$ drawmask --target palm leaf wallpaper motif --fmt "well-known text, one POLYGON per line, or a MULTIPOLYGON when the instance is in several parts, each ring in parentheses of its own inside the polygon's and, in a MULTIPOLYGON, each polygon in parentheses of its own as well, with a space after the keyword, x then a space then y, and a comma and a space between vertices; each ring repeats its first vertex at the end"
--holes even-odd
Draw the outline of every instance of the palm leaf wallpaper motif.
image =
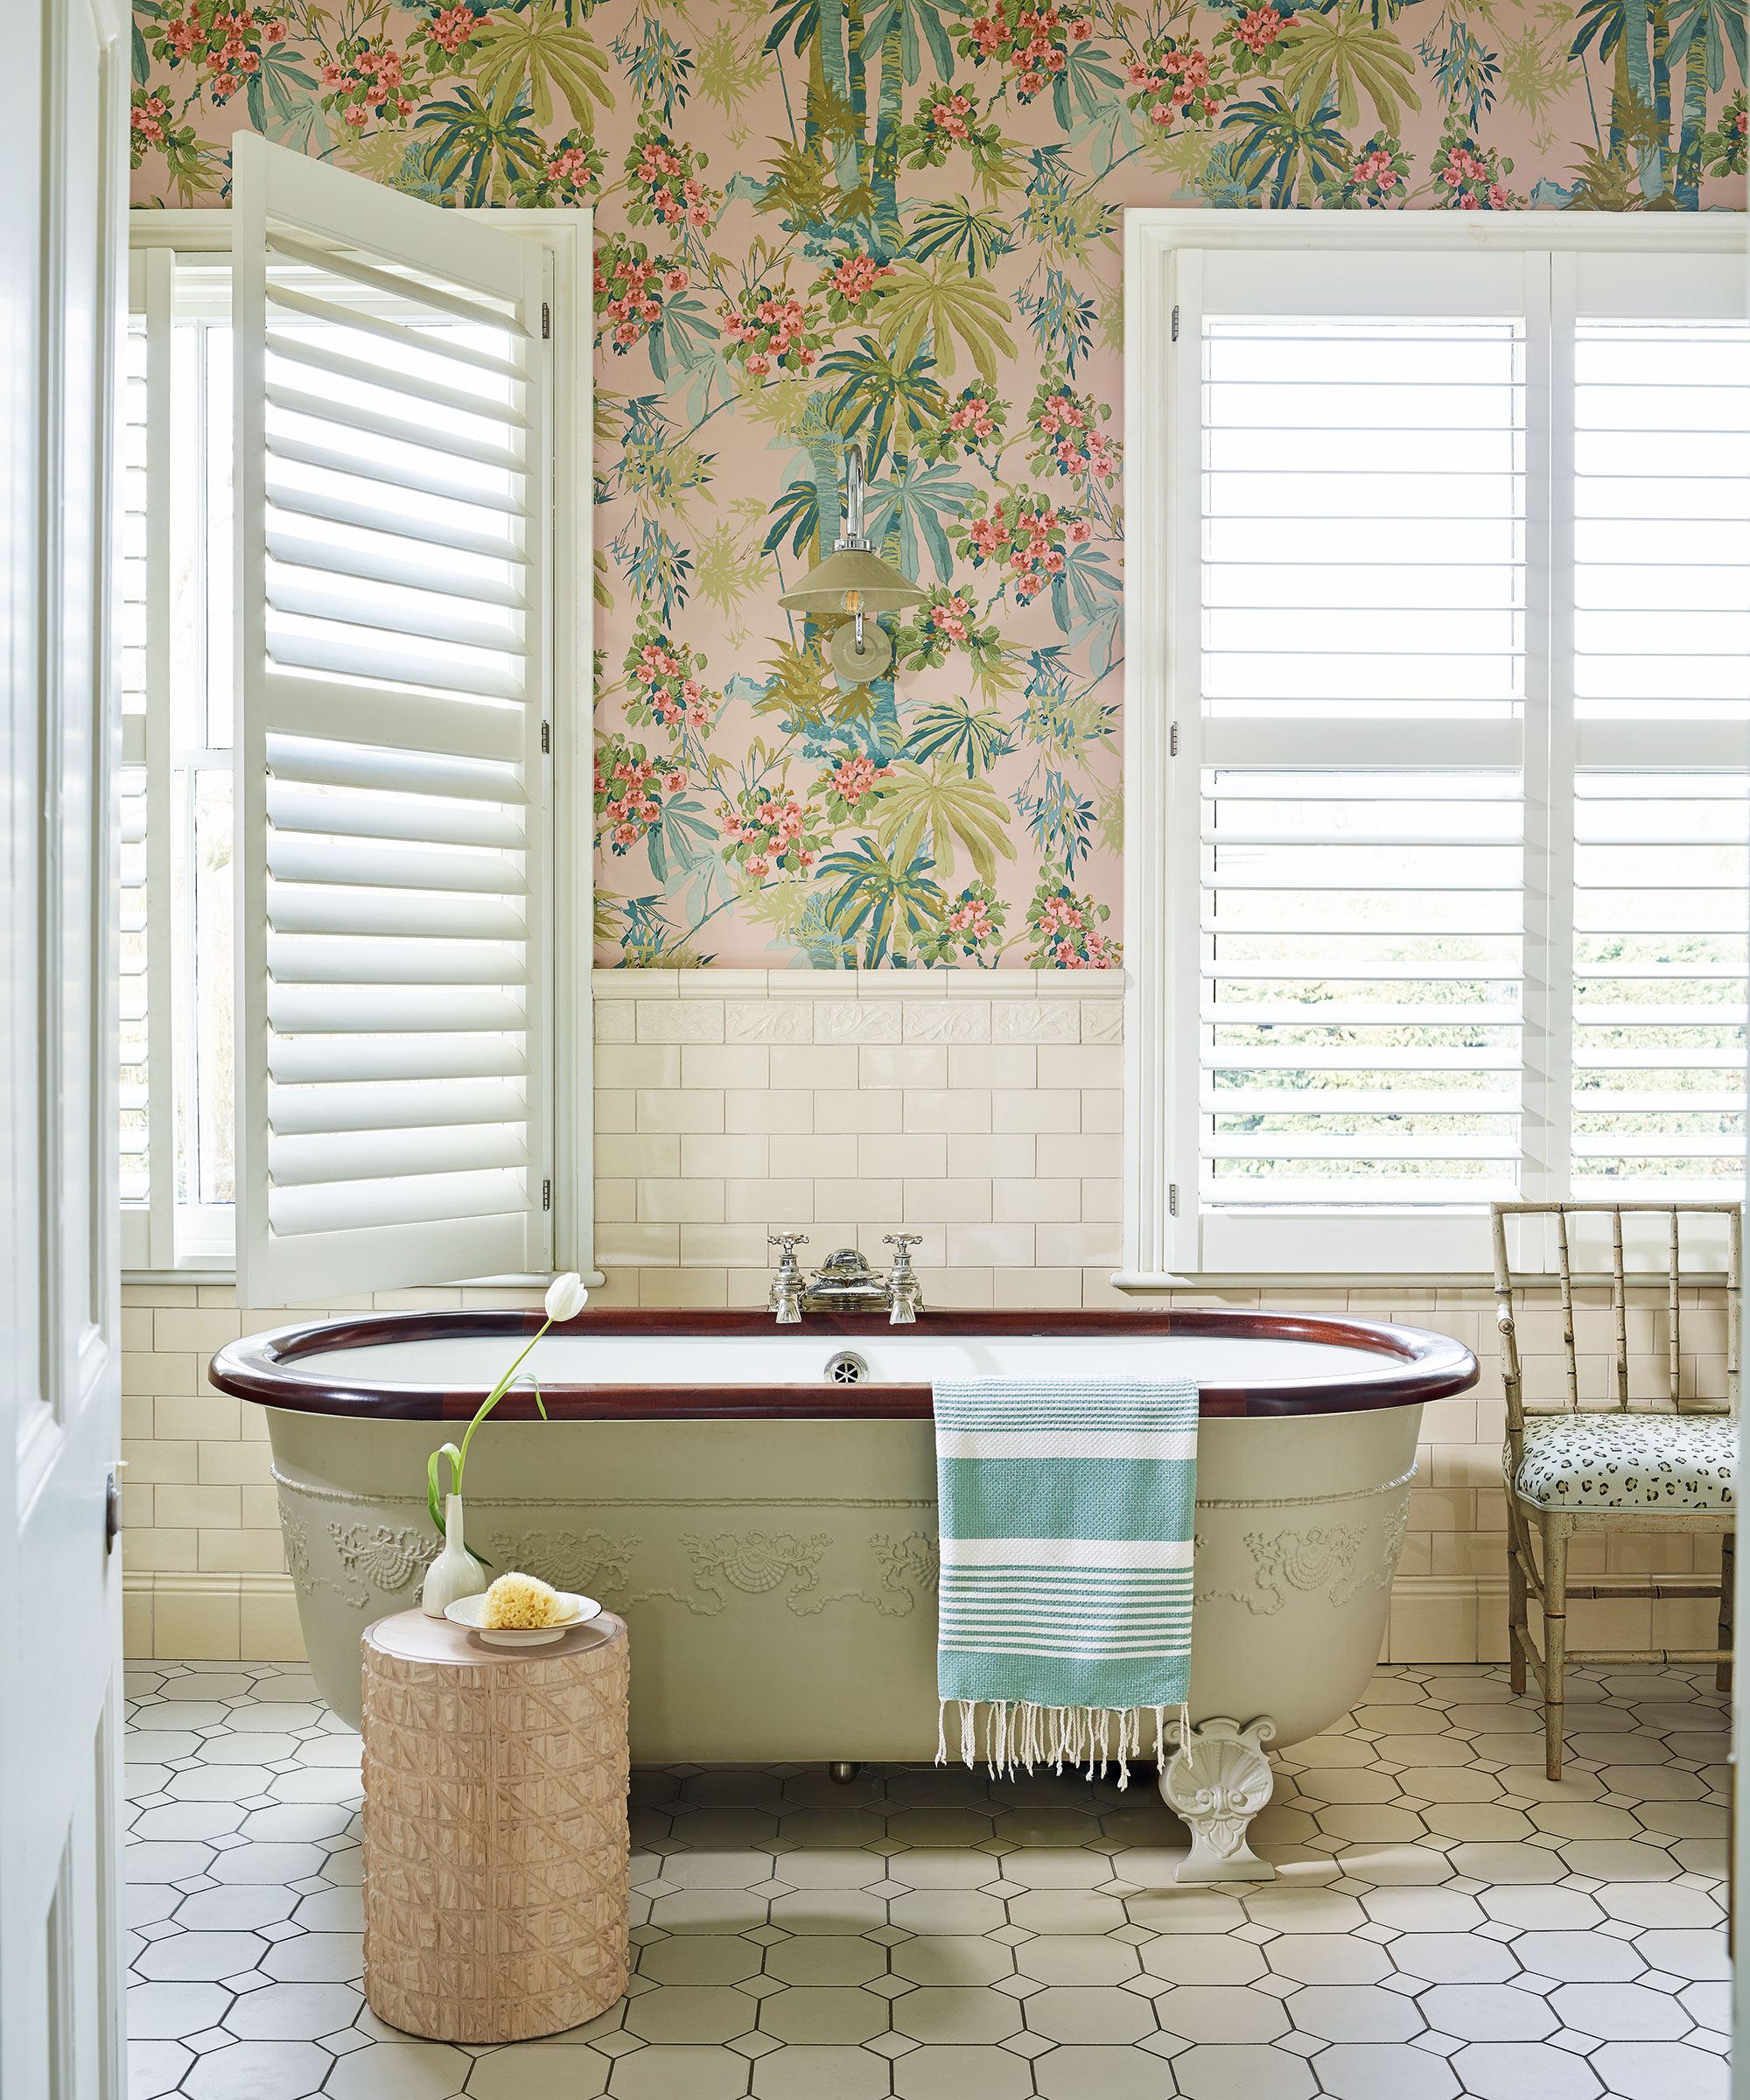
POLYGON ((1144 203, 1358 209, 1741 210, 1745 207, 1746 0, 1276 0, 1075 5, 1032 0, 473 0, 393 6, 382 0, 135 0, 132 106, 136 203, 180 208, 228 201, 230 138, 241 127, 443 206, 588 204, 597 211, 598 958, 622 965, 1102 967, 1118 961, 1122 478, 1118 211, 1144 203), (928 595, 890 626, 895 672, 865 689, 838 686, 822 632, 777 606, 838 529, 844 446, 867 447, 870 532, 928 595))

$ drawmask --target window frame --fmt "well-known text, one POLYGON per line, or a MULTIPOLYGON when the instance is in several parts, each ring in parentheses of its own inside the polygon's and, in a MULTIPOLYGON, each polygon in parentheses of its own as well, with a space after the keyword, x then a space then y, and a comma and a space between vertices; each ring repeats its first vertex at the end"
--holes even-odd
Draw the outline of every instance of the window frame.
MULTIPOLYGON (((592 998, 594 579, 593 515, 593 214, 586 209, 464 207, 460 212, 548 249, 552 260, 552 332, 564 354, 553 360, 553 585, 552 768, 549 851, 552 886, 548 968, 550 972, 553 1270, 576 1270, 599 1284, 593 1253, 593 1038, 592 998)), ((147 714, 128 718, 127 752, 146 766, 148 788, 148 1102, 168 1101, 172 1082, 170 1028, 151 1024, 172 1007, 167 934, 159 934, 150 898, 169 896, 170 752, 167 694, 168 627, 158 604, 167 583, 166 552, 149 533, 147 714)), ((149 1202, 122 1206, 123 1280, 228 1281, 235 1275, 234 1258, 176 1246, 172 1128, 161 1110, 149 1125, 149 1202)), ((173 268, 165 253, 216 260, 231 256, 233 220, 228 209, 130 212, 130 311, 141 311, 147 274, 173 268)), ((168 452, 167 418, 156 456, 149 408, 148 473, 168 452)), ((503 1284, 545 1282, 545 1277, 514 1275, 473 1279, 503 1284)))
MULTIPOLYGON (((1210 252, 1361 255, 1384 250, 1440 256, 1549 256, 1550 302, 1540 315, 1527 300, 1526 326, 1531 366, 1561 354, 1562 320, 1572 321, 1578 270, 1588 256, 1742 256, 1741 221, 1724 214, 1567 219, 1538 213, 1474 215, 1433 212, 1310 213, 1287 208, 1149 207, 1125 211, 1125 934, 1126 939, 1124 1206, 1119 1289, 1150 1290, 1212 1276, 1337 1278, 1477 1275, 1486 1269, 1483 1209, 1433 1213, 1410 1207, 1298 1211, 1244 1218, 1202 1212, 1200 1197, 1199 1003, 1181 992, 1199 971, 1200 776, 1206 764, 1199 668, 1202 637, 1175 616, 1198 586, 1201 538, 1180 492, 1196 479, 1180 465, 1180 433, 1201 453, 1200 326, 1172 340, 1177 309, 1186 303, 1199 314, 1200 256, 1210 252)), ((1549 798, 1552 772, 1573 773, 1572 708, 1545 708, 1539 735, 1530 704, 1523 721, 1481 738, 1469 724, 1451 723, 1452 754, 1485 765, 1496 746, 1522 769, 1527 804, 1549 798)), ((1550 908, 1527 939, 1560 940, 1572 918, 1572 825, 1539 837, 1528 822, 1526 892, 1543 881, 1550 908)), ((1522 1156, 1533 1156, 1535 1126, 1566 1125, 1567 1104, 1531 1066, 1544 1031, 1567 1032, 1567 1015, 1535 1005, 1528 971, 1522 1156)), ((1528 439, 1545 444, 1549 476, 1572 470, 1572 432, 1543 432, 1534 391, 1528 403, 1528 439)), ((1572 622, 1564 638, 1560 606, 1538 608, 1535 592, 1527 614, 1551 619, 1550 664, 1572 663, 1572 622)), ((1592 763, 1608 762, 1614 724, 1585 724, 1592 763)), ((1691 724, 1697 759, 1720 738, 1714 724, 1691 724)), ((1563 536, 1545 573, 1572 565, 1572 536, 1563 536)), ((1526 1236, 1525 1266, 1546 1268, 1544 1250, 1526 1236)), ((1418 730, 1414 748, 1425 761, 1434 739, 1418 730)), ((1526 1174, 1525 1198, 1550 1194, 1526 1174)))

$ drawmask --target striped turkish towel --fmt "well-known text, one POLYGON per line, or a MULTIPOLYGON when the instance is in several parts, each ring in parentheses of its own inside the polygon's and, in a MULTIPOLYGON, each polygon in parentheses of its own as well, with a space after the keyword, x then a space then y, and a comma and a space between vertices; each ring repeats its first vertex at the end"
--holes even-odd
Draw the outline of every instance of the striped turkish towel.
POLYGON ((1189 1381, 987 1378, 934 1386, 941 1543, 938 1677, 942 1718, 938 1761, 945 1756, 948 1705, 958 1704, 962 1758, 973 1762, 982 1712, 986 1757, 994 1768, 1118 1761, 1121 1787, 1139 1749, 1141 1712, 1153 1709, 1160 1744, 1164 1709, 1184 1702, 1189 1676, 1199 1390, 1189 1381))

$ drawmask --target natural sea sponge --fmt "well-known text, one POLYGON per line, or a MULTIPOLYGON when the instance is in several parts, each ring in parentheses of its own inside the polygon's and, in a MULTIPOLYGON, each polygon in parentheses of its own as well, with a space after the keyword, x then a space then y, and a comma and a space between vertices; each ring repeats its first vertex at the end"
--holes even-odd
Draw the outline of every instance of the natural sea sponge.
POLYGON ((557 1624, 565 1617, 565 1608, 558 1593, 547 1584, 528 1574, 512 1572, 496 1578, 486 1593, 480 1623, 492 1629, 535 1629, 557 1624))

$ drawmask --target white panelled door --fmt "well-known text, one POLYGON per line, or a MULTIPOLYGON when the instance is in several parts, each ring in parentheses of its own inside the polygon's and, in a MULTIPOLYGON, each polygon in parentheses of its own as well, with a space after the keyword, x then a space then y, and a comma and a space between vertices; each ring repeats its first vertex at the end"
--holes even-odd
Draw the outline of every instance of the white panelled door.
POLYGON ((241 135, 235 142, 234 256, 241 722, 236 740, 238 988, 238 1284, 254 1306, 550 1267, 547 855, 551 491, 547 258, 538 246, 241 135))
POLYGON ((112 436, 119 364, 120 254, 129 90, 125 11, 115 0, 38 0, 11 11, 0 95, 0 318, 7 383, 0 422, 0 608, 4 608, 6 881, 0 956, 7 1019, 0 1038, 6 1259, 0 1271, 0 1595, 6 1620, 0 1656, 0 2100, 120 2100, 123 2090, 118 1851, 121 1552, 112 1550, 108 1493, 119 1438, 116 1054, 117 810, 114 798, 120 721, 111 658, 112 436))

